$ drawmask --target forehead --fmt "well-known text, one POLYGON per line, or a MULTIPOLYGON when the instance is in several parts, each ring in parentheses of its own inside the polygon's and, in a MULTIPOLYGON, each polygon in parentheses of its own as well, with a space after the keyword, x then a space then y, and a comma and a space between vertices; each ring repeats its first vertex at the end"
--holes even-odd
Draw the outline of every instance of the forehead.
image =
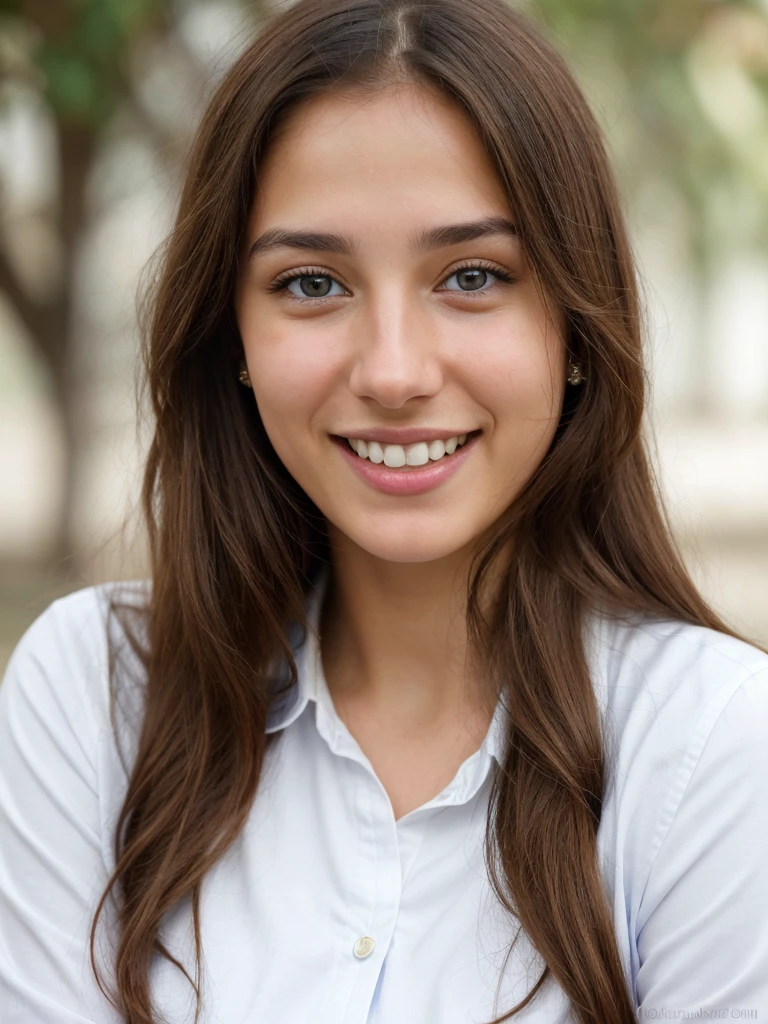
POLYGON ((472 123, 458 107, 434 89, 406 83, 369 93, 326 93, 312 98, 291 113, 270 142, 259 171, 254 217, 261 223, 274 220, 303 220, 305 214, 348 215, 361 218, 374 217, 380 221, 401 218, 412 226, 413 220, 431 216, 452 221, 471 219, 472 215, 510 214, 509 202, 494 167, 472 123))

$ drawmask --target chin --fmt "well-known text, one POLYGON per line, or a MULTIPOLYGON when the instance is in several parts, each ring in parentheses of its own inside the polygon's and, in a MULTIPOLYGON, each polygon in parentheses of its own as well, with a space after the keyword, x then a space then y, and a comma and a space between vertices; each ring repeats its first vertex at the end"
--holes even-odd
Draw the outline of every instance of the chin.
POLYGON ((383 561, 403 563, 422 563, 448 558, 472 542, 474 535, 468 535, 466 530, 456 531, 455 535, 447 535, 445 530, 440 531, 433 520, 422 530, 392 522, 390 530, 373 528, 369 525, 363 528, 355 528, 348 524, 339 524, 336 528, 343 533, 357 546, 365 551, 370 555, 383 561))

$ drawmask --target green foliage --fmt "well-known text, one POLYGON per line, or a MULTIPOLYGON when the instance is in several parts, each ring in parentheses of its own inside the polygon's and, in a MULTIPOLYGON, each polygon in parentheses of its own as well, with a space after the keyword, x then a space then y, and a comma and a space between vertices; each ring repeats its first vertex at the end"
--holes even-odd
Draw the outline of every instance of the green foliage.
POLYGON ((96 130, 108 120, 126 89, 131 50, 139 37, 166 24, 168 4, 162 0, 57 0, 50 2, 20 3, 16 0, 3 0, 3 12, 23 18, 35 39, 32 57, 43 77, 45 97, 56 117, 66 122, 88 126, 96 130))
MULTIPOLYGON (((753 224, 751 232, 758 241, 768 228, 768 175, 759 172, 768 142, 768 9, 762 0, 531 0, 531 7, 570 62, 604 124, 627 193, 635 195, 646 179, 658 177, 675 186, 690 208, 694 230, 705 231, 706 213, 714 192, 730 194, 734 205, 741 199, 761 200, 765 216, 762 224, 753 224), (731 90, 734 116, 751 106, 750 125, 739 129, 736 115, 730 125, 721 112, 730 100, 717 96, 714 81, 731 90)), ((694 251, 701 251, 702 238, 691 238, 694 251)))

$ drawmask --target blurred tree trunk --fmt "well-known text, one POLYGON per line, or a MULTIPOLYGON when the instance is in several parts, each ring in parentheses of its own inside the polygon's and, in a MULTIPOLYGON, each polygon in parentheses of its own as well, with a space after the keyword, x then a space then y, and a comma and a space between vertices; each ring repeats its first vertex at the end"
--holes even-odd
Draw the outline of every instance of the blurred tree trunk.
MULTIPOLYGON (((177 30, 179 18, 195 4, 179 5, 164 0, 37 0, 0 0, 0 32, 8 34, 0 51, 0 83, 17 79, 40 96, 53 118, 58 158, 58 207, 52 215, 61 253, 61 270, 54 292, 43 300, 28 290, 0 236, 0 287, 19 317, 30 343, 47 370, 60 427, 63 457, 63 484, 53 543, 46 556, 52 560, 54 569, 64 577, 81 578, 86 568, 83 561, 91 552, 77 550, 78 479, 84 435, 85 383, 78 378, 79 354, 76 272, 81 246, 90 226, 85 195, 106 131, 119 111, 148 141, 172 178, 178 174, 186 146, 185 128, 170 126, 161 115, 157 121, 136 88, 138 71, 133 58, 150 51, 156 63, 168 54, 177 73, 182 75, 186 100, 198 90, 202 98, 209 68, 194 56, 177 30)), ((254 29, 270 11, 266 0, 246 5, 254 29)))
POLYGON ((75 372, 77 347, 74 331, 73 303, 75 270, 79 243, 85 224, 85 194, 94 159, 96 145, 92 130, 85 126, 58 121, 56 126, 60 166, 60 184, 58 226, 62 249, 62 271, 55 293, 45 303, 38 303, 27 294, 12 265, 4 254, 0 259, 0 286, 7 295, 26 329, 30 341, 48 371, 60 425, 63 457, 61 502, 50 556, 57 571, 66 576, 78 577, 81 567, 76 549, 74 529, 77 459, 81 430, 81 393, 75 372))
POLYGON ((39 341, 51 375, 60 416, 64 445, 63 481, 61 510, 52 552, 56 567, 68 575, 79 572, 79 561, 75 545, 74 517, 76 513, 77 455, 80 448, 82 391, 76 378, 77 345, 73 312, 74 280, 78 246, 85 222, 85 194, 94 158, 95 142, 92 132, 79 126, 60 124, 58 133, 61 173, 60 200, 60 234, 63 250, 63 268, 60 291, 46 318, 46 329, 39 341))
POLYGON ((56 572, 66 578, 82 578, 84 552, 78 551, 76 530, 78 475, 84 430, 84 386, 78 375, 78 359, 76 274, 81 245, 89 227, 86 193, 106 126, 119 106, 132 106, 145 124, 150 122, 135 100, 129 73, 133 48, 150 34, 159 39, 169 38, 172 27, 165 0, 138 0, 129 13, 122 9, 119 0, 90 0, 86 5, 76 0, 24 0, 18 7, 11 48, 15 48, 15 74, 39 90, 52 115, 58 159, 58 203, 52 215, 61 253, 60 273, 53 292, 43 299, 29 294, 7 253, 0 252, 0 285, 24 326, 30 343, 46 368, 59 424, 62 455, 62 488, 51 548, 46 554, 56 572))

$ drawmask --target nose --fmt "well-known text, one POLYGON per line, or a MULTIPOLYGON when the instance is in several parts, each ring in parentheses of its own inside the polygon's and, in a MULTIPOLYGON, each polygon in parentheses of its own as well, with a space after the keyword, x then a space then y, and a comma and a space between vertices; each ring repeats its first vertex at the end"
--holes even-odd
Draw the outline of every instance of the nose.
POLYGON ((439 333, 417 301, 409 298, 402 288, 390 287, 375 297, 351 328, 357 336, 349 381, 350 389, 356 397, 373 399, 383 407, 397 409, 413 398, 434 396, 443 386, 443 367, 441 362, 439 333))

